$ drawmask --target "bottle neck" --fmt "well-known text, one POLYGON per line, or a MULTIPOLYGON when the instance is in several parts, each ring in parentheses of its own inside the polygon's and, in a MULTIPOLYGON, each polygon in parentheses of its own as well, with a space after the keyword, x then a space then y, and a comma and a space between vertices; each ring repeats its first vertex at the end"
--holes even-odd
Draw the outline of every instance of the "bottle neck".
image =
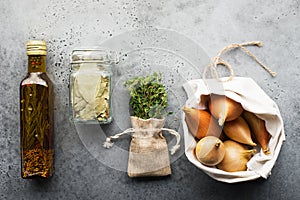
POLYGON ((46 56, 44 55, 29 55, 28 58, 28 73, 39 72, 47 73, 46 72, 46 56))

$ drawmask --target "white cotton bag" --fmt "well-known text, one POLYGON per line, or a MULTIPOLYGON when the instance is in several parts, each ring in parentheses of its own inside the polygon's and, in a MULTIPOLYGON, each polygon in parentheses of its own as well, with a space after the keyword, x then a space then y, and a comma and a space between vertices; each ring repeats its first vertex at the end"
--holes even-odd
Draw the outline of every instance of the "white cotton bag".
POLYGON ((250 160, 247 164, 247 171, 232 172, 228 172, 218 169, 215 167, 209 167, 200 163, 195 156, 194 151, 197 143, 193 136, 189 131, 185 119, 185 115, 182 111, 182 119, 185 143, 185 153, 189 161, 202 170, 211 177, 219 181, 230 183, 240 182, 252 180, 262 177, 266 179, 268 178, 279 154, 282 144, 285 139, 284 128, 283 121, 278 107, 274 101, 257 85, 253 79, 245 77, 232 77, 229 81, 224 81, 229 79, 227 78, 222 78, 218 80, 212 79, 203 80, 203 79, 192 80, 183 85, 188 97, 185 107, 200 109, 206 109, 204 102, 200 101, 206 98, 201 98, 202 95, 208 95, 212 93, 216 94, 225 95, 229 98, 241 104, 244 110, 252 112, 265 121, 266 128, 271 136, 268 146, 270 150, 270 154, 268 155, 264 154, 260 146, 257 146, 257 152, 250 160), (209 87, 217 85, 219 87, 209 87))

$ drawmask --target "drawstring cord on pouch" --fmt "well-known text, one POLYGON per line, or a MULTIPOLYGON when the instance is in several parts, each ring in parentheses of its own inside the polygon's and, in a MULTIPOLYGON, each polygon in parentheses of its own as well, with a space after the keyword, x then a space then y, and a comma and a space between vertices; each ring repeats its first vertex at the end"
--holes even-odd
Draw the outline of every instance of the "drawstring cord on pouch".
POLYGON ((122 132, 106 138, 105 142, 103 143, 103 147, 107 148, 107 149, 112 147, 113 145, 112 139, 117 139, 123 135, 135 132, 135 129, 131 128, 129 128, 122 132))
MULTIPOLYGON (((119 138, 123 135, 136 132, 143 131, 149 131, 149 129, 139 129, 129 128, 122 132, 106 138, 105 142, 103 143, 103 147, 107 148, 108 149, 112 147, 114 143, 112 142, 113 138, 115 140, 119 138)), ((180 147, 180 143, 181 137, 179 133, 174 130, 165 128, 160 128, 162 129, 151 129, 151 131, 166 131, 175 136, 176 138, 176 143, 170 150, 170 154, 173 155, 178 151, 180 147)))
POLYGON ((252 52, 248 50, 245 46, 254 46, 261 47, 263 42, 259 41, 251 41, 253 42, 248 42, 237 44, 231 44, 221 50, 217 55, 217 56, 212 59, 209 65, 206 66, 203 73, 203 80, 205 80, 207 71, 210 70, 213 77, 215 79, 221 82, 226 82, 232 80, 234 76, 234 72, 232 66, 227 62, 221 58, 221 55, 225 53, 230 50, 234 49, 239 48, 252 58, 270 74, 274 77, 278 74, 277 73, 273 71, 267 66, 262 63, 252 52), (229 71, 231 76, 227 79, 222 81, 219 77, 218 75, 217 68, 218 65, 222 65, 226 67, 229 71))

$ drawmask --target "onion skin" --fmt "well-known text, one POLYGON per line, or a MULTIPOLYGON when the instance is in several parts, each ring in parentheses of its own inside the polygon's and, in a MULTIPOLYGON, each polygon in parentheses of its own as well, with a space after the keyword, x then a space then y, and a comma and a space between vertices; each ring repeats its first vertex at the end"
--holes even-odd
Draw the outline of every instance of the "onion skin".
POLYGON ((266 155, 268 155, 270 154, 270 150, 268 147, 268 143, 271 137, 271 136, 267 130, 266 129, 265 125, 265 121, 257 117, 255 114, 248 111, 244 111, 243 114, 244 119, 246 120, 254 136, 257 141, 261 146, 263 151, 266 155))
POLYGON ((251 134, 250 129, 247 123, 242 117, 239 117, 233 121, 225 122, 223 129, 225 134, 231 139, 237 142, 238 142, 252 146, 256 146, 256 143, 254 143, 251 137, 251 134))
POLYGON ((228 140, 223 143, 225 147, 225 155, 223 159, 217 166, 220 169, 229 172, 243 171, 247 170, 247 163, 250 159, 256 152, 256 150, 254 149, 248 150, 246 146, 237 142, 230 140, 228 140))
POLYGON ((211 94, 211 96, 210 100, 208 104, 209 109, 212 115, 217 119, 220 126, 224 126, 223 125, 225 121, 230 121, 235 119, 241 115, 243 111, 241 104, 229 98, 224 95, 211 94))
POLYGON ((200 110, 191 108, 184 107, 182 108, 185 113, 185 120, 187 124, 189 130, 196 138, 200 140, 206 136, 214 136, 218 138, 219 138, 222 132, 222 130, 215 119, 210 115, 210 113, 204 110, 200 110))
POLYGON ((222 142, 228 139, 228 138, 222 130, 221 136, 220 134, 219 138, 222 142))
POLYGON ((220 163, 223 159, 225 155, 225 147, 222 141, 216 137, 212 136, 206 136, 199 141, 196 146, 195 153, 198 160, 203 164, 209 166, 214 166, 220 163))

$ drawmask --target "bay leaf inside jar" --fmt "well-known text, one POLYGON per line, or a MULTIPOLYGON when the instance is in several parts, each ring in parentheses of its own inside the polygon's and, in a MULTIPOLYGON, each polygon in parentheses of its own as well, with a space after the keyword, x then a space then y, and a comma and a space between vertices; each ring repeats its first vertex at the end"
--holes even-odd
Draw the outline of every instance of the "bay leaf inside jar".
POLYGON ((82 63, 74 81, 74 103, 75 117, 81 119, 85 120, 89 120, 98 119, 98 121, 102 121, 109 118, 110 107, 109 103, 110 89, 110 78, 105 76, 101 73, 94 73, 98 71, 98 66, 94 63, 82 63))
POLYGON ((99 81, 97 86, 95 98, 95 113, 98 120, 101 121, 109 118, 110 111, 109 106, 110 108, 109 101, 109 95, 110 81, 109 77, 107 77, 101 76, 101 81, 99 81))

